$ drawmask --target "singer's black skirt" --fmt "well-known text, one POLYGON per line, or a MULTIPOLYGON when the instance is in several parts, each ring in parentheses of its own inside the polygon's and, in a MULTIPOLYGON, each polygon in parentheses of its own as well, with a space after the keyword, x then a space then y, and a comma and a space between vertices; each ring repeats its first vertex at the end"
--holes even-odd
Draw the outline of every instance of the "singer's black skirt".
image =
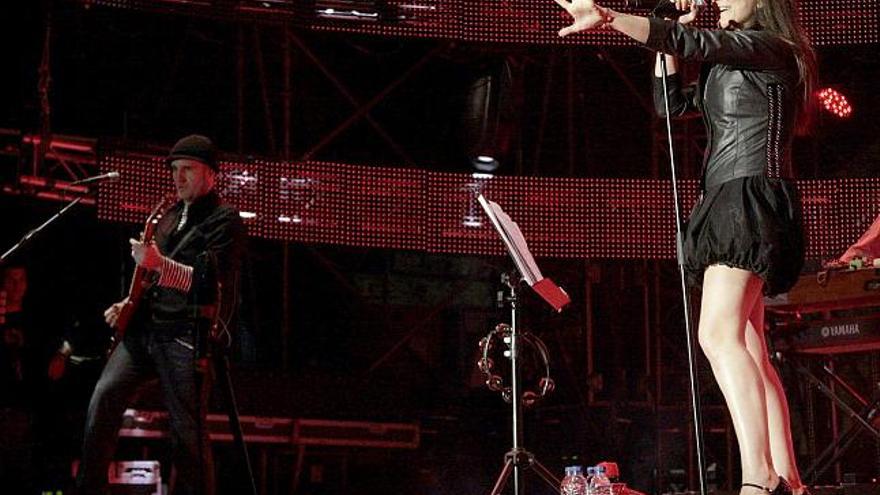
POLYGON ((750 270, 764 280, 764 295, 773 295, 786 292, 794 285, 802 269, 805 249, 800 200, 794 185, 783 179, 773 179, 760 175, 739 178, 708 188, 692 211, 685 229, 684 245, 685 265, 689 285, 702 286, 703 273, 708 265, 719 264, 750 270))

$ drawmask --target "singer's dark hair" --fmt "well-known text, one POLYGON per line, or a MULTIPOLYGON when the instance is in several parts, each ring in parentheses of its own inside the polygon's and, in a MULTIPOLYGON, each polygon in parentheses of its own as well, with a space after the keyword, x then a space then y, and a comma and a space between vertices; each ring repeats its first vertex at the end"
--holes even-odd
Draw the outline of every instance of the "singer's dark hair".
POLYGON ((808 36, 798 20, 797 0, 763 0, 757 11, 757 21, 764 28, 777 34, 793 45, 799 72, 800 83, 803 93, 799 108, 796 132, 801 135, 809 133, 814 123, 816 110, 816 98, 815 94, 818 78, 816 55, 812 47, 808 36))

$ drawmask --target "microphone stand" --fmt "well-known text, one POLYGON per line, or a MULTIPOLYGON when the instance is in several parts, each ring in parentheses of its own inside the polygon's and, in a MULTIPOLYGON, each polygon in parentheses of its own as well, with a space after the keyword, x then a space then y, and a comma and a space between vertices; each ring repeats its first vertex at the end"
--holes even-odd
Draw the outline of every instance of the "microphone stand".
MULTIPOLYGON (((72 200, 65 206, 42 224, 27 232, 16 244, 11 247, 0 256, 0 266, 4 265, 7 259, 24 246, 35 236, 66 213, 70 209, 84 199, 82 195, 72 200)), ((74 185, 83 184, 106 178, 117 178, 119 173, 113 172, 100 176, 92 177, 71 183, 70 185, 74 185)))
POLYGON ((67 212, 71 208, 82 200, 82 197, 77 197, 71 201, 64 207, 43 223, 37 227, 27 232, 19 241, 0 256, 0 266, 4 265, 7 259, 30 241, 33 237, 41 232, 48 226, 67 212))
POLYGON ((668 73, 665 53, 660 52, 659 57, 664 100, 665 116, 670 164, 671 178, 676 224, 676 252, 679 271, 684 313, 685 332, 686 336, 693 425, 700 494, 707 495, 707 490, 701 406, 697 367, 692 326, 692 313, 690 301, 688 294, 684 264, 683 241, 683 225, 678 188, 671 119, 669 106, 668 89, 668 73))

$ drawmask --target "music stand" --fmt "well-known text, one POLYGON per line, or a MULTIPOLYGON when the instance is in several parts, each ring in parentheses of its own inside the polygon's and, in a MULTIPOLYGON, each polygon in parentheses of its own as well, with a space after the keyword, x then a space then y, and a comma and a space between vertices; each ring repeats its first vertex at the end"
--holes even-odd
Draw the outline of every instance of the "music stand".
POLYGON ((514 262, 517 273, 502 278, 510 290, 507 300, 510 304, 511 318, 509 344, 511 367, 512 449, 505 454, 505 462, 490 495, 500 495, 512 472, 514 483, 514 495, 522 494, 522 470, 531 469, 554 490, 558 490, 561 481, 536 459, 534 455, 522 446, 522 410, 518 361, 517 296, 517 287, 521 281, 526 281, 539 296, 559 313, 570 301, 570 297, 549 278, 543 278, 535 261, 518 226, 501 208, 498 204, 488 200, 480 193, 477 198, 514 262))

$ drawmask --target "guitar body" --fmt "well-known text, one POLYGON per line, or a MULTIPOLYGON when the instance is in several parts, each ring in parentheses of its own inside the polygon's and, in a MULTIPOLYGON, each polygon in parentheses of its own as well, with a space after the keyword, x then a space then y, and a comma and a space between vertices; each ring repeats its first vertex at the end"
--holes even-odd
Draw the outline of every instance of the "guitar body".
MULTIPOLYGON (((118 316, 115 326, 114 345, 121 340, 127 330, 145 292, 151 287, 153 282, 149 271, 139 265, 135 265, 128 294, 118 316)), ((152 241, 155 234, 156 227, 163 216, 176 200, 175 195, 169 195, 164 198, 156 205, 147 219, 144 229, 140 238, 140 243, 148 243, 152 241)))
POLYGON ((129 293, 119 313, 115 326, 116 334, 115 339, 118 340, 123 336, 129 325, 133 316, 138 308, 144 292, 150 287, 151 283, 147 277, 148 271, 142 267, 136 266, 132 276, 132 283, 129 289, 129 293))

